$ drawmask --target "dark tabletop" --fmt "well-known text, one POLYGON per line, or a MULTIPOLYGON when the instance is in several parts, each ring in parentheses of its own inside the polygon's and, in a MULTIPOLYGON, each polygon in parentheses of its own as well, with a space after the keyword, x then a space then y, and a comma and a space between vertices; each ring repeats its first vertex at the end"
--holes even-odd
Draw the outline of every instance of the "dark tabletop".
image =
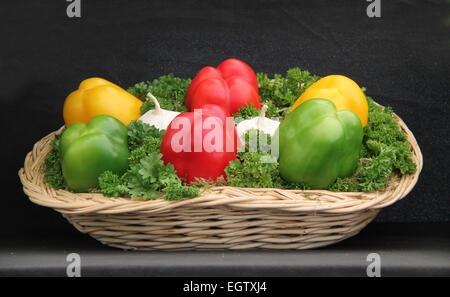
MULTIPOLYGON (((430 226, 429 231, 423 230, 424 237, 437 228, 446 239, 450 214, 449 164, 450 32, 450 13, 448 1, 381 1, 381 18, 369 18, 365 12, 369 2, 363 0, 295 1, 81 1, 81 18, 70 18, 66 16, 67 1, 17 1, 3 1, 0 5, 0 82, 1 122, 3 135, 0 152, 2 168, 1 182, 2 190, 0 241, 1 252, 16 253, 16 258, 3 254, 0 259, 15 259, 21 255, 29 257, 35 252, 50 250, 48 263, 54 263, 68 248, 81 249, 89 247, 94 263, 100 263, 101 253, 116 253, 98 246, 85 236, 81 236, 54 210, 32 205, 23 192, 17 174, 26 154, 40 138, 63 125, 62 106, 65 98, 85 78, 95 76, 103 77, 125 87, 169 73, 182 77, 193 77, 204 65, 216 65, 226 58, 235 57, 244 60, 257 72, 282 73, 296 65, 317 75, 340 74, 347 75, 366 88, 368 94, 381 104, 393 106, 395 112, 403 118, 416 137, 424 156, 424 167, 417 185, 407 197, 382 211, 375 222, 399 223, 397 235, 386 235, 383 227, 369 226, 369 231, 352 239, 350 245, 343 244, 338 248, 307 252, 299 255, 322 255, 328 252, 348 255, 358 249, 361 257, 372 245, 380 243, 372 236, 400 236, 404 242, 398 246, 401 254, 416 243, 413 231, 407 241, 401 231, 430 226), (45 233, 49 241, 37 244, 34 238, 44 238, 45 233)), ((432 257, 440 257, 447 242, 430 240, 429 247, 432 257)), ((288 263, 291 256, 298 253, 284 252, 279 254, 281 263, 288 263)), ((448 268, 448 262, 429 259, 440 264, 448 268)), ((373 245, 377 248, 389 250, 388 246, 373 245)), ((153 274, 151 266, 142 273, 153 274)), ((174 273, 179 270, 165 270, 164 274, 174 273)), ((218 254, 208 254, 212 262, 218 254)), ((92 273, 102 268, 92 268, 92 273)), ((197 258, 188 256, 195 263, 197 258)), ((300 270, 292 269, 287 274, 300 270)))

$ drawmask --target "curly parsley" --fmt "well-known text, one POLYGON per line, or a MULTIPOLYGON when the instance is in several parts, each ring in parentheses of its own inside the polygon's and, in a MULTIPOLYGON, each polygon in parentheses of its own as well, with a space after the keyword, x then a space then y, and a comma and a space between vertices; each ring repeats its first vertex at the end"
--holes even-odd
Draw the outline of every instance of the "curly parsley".
POLYGON ((238 159, 231 161, 225 169, 229 185, 239 187, 266 188, 281 187, 282 182, 279 176, 278 167, 278 162, 274 159, 270 162, 262 162, 263 158, 270 158, 269 154, 262 152, 242 152, 238 154, 238 159))
POLYGON ((270 188, 277 187, 281 187, 283 183, 279 175, 277 159, 270 155, 270 151, 271 139, 270 135, 264 133, 264 132, 252 129, 247 132, 244 136, 245 143, 243 145, 244 151, 238 153, 238 158, 230 162, 225 171, 229 185, 240 187, 253 187, 251 188, 264 187, 270 188))
POLYGON ((285 77, 280 74, 275 74, 273 78, 269 78, 267 74, 263 73, 257 73, 257 77, 259 89, 259 94, 263 103, 268 104, 268 110, 265 112, 267 117, 284 117, 289 111, 291 107, 302 93, 312 84, 319 79, 319 77, 311 74, 307 71, 303 71, 299 68, 293 68, 288 70, 285 77))
POLYGON ((233 118, 235 119, 240 118, 244 120, 249 118, 256 117, 260 115, 260 110, 255 108, 253 104, 251 102, 249 105, 248 103, 245 107, 241 107, 238 111, 238 112, 233 114, 233 118))
POLYGON ((65 182, 62 171, 61 162, 60 140, 61 134, 54 136, 56 137, 52 140, 51 145, 53 149, 50 151, 45 160, 46 169, 45 170, 45 180, 52 188, 56 189, 60 189, 65 188, 65 182))
POLYGON ((184 104, 187 91, 192 79, 184 79, 176 77, 172 74, 168 74, 160 77, 152 81, 142 82, 136 84, 126 90, 144 101, 140 111, 142 115, 149 110, 155 108, 154 103, 150 100, 145 100, 147 93, 150 92, 157 98, 161 108, 174 111, 183 112, 188 111, 184 104))

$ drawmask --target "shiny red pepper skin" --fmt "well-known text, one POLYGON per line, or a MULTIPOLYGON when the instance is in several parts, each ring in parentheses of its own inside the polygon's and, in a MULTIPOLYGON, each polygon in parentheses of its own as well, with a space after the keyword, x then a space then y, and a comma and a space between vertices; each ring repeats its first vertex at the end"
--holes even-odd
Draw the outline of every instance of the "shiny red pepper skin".
POLYGON ((236 59, 227 59, 216 68, 209 66, 202 68, 191 83, 188 90, 185 103, 187 108, 191 111, 196 108, 200 108, 206 104, 215 104, 220 106, 225 110, 232 114, 238 112, 239 108, 243 107, 251 103, 257 110, 261 107, 256 76, 254 71, 245 63, 236 59))
POLYGON ((229 118, 228 126, 224 121, 226 114, 220 107, 212 105, 205 107, 205 110, 197 109, 193 112, 185 112, 180 114, 171 122, 164 135, 161 147, 162 159, 166 166, 169 162, 173 165, 179 177, 189 183, 193 182, 197 178, 202 178, 207 180, 216 181, 218 177, 222 176, 226 178, 224 170, 231 160, 236 159, 238 140, 237 133, 232 118, 229 118), (217 140, 222 136, 222 145, 217 147, 217 149, 212 151, 205 146, 205 137, 211 136, 216 127, 222 133, 214 134, 217 140), (191 134, 190 140, 182 150, 180 148, 188 138, 191 134), (185 123, 189 125, 185 130, 184 128, 185 123), (197 133, 201 131, 201 135, 197 137, 197 133), (179 145, 177 149, 172 143, 179 145), (198 121, 201 117, 201 123, 198 121))
POLYGON ((227 117, 232 117, 232 115, 227 111, 226 111, 221 107, 217 105, 213 104, 206 104, 201 107, 203 113, 214 116, 216 116, 222 120, 222 123, 225 123, 227 117))

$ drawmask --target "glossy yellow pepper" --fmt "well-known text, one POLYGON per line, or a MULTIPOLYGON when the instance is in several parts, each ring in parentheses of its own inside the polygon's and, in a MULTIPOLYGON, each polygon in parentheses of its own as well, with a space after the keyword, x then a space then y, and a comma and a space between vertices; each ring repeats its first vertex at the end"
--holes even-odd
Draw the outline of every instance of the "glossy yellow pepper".
POLYGON ((308 100, 316 98, 327 99, 334 103, 338 111, 343 110, 349 110, 355 113, 360 119, 363 127, 367 126, 368 116, 368 104, 365 96, 358 84, 349 78, 341 75, 330 75, 319 80, 306 89, 304 93, 299 97, 290 110, 292 111, 301 104, 308 100))
POLYGON ((78 89, 74 91, 66 98, 63 109, 63 115, 66 126, 68 127, 77 122, 88 123, 94 117, 101 114, 113 116, 126 125, 140 117, 140 108, 143 102, 120 87, 102 78, 90 78, 81 82, 78 89))

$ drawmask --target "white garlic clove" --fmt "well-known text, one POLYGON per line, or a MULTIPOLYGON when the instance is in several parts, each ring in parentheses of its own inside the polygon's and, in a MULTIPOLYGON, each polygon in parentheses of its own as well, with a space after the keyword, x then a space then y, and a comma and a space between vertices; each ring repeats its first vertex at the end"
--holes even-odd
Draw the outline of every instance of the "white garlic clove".
POLYGON ((163 109, 162 110, 156 98, 150 93, 146 95, 151 98, 155 105, 155 110, 150 110, 143 114, 139 119, 141 121, 157 128, 160 130, 166 130, 169 125, 174 118, 181 113, 177 112, 163 109))
POLYGON ((236 129, 238 134, 240 138, 243 142, 245 141, 244 136, 247 131, 254 129, 259 130, 271 136, 273 136, 278 128, 280 123, 279 122, 265 117, 265 113, 268 107, 265 105, 261 108, 261 112, 259 117, 255 117, 241 122, 237 125, 236 129))

